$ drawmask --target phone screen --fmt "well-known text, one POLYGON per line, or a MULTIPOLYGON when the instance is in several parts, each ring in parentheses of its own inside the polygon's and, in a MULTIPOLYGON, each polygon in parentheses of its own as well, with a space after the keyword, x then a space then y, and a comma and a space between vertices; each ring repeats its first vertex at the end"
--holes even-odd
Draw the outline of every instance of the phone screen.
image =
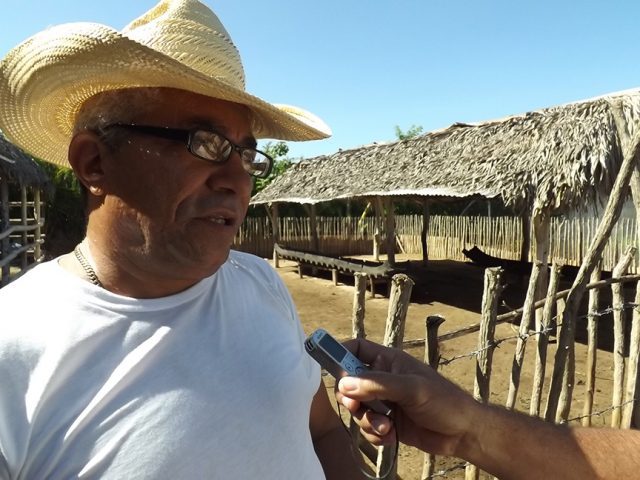
POLYGON ((324 335, 319 342, 319 345, 327 351, 337 362, 341 362, 346 355, 347 354, 347 350, 329 335, 324 335))

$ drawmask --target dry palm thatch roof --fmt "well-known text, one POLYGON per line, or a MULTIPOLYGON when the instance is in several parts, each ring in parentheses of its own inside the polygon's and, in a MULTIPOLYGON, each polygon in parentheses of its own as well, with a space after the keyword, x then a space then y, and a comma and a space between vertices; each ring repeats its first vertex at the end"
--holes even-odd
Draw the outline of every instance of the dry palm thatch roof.
MULTIPOLYGON (((340 151, 331 155, 317 157, 295 164, 252 199, 252 204, 279 202, 316 203, 335 199, 380 196, 464 197, 478 195, 490 198, 500 196, 506 204, 518 208, 531 205, 535 211, 548 210, 555 211, 580 207, 609 192, 622 160, 622 155, 617 132, 611 109, 613 95, 546 109, 479 124, 457 124, 407 140, 340 151)), ((635 126, 640 118, 640 91, 628 91, 614 95, 623 101, 625 116, 635 126)))
POLYGON ((12 182, 18 183, 23 186, 38 187, 48 186, 51 181, 45 171, 38 165, 34 159, 27 155, 14 145, 12 144, 0 133, 0 179, 5 178, 12 182))

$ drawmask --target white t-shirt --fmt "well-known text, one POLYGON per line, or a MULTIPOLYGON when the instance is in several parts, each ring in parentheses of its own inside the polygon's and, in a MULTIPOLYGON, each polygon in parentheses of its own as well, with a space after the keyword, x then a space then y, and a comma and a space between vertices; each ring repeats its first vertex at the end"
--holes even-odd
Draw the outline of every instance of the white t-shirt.
POLYGON ((310 403, 320 383, 319 366, 303 351, 304 336, 290 296, 277 275, 262 259, 233 251, 227 261, 215 274, 183 292, 165 298, 140 300, 116 295, 71 275, 54 261, 40 265, 0 291, 0 479, 59 479, 80 478, 125 479, 320 479, 325 478, 313 448, 309 427, 310 403))

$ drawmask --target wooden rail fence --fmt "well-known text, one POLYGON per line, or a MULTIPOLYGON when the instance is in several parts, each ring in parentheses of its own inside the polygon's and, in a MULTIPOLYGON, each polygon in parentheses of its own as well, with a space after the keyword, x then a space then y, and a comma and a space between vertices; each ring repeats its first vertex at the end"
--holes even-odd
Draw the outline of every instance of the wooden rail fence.
POLYGON ((36 189, 32 191, 25 187, 21 187, 21 201, 9 201, 8 189, 3 189, 0 200, 0 288, 25 272, 31 267, 41 261, 43 257, 41 248, 44 241, 42 231, 44 224, 40 191, 36 189))

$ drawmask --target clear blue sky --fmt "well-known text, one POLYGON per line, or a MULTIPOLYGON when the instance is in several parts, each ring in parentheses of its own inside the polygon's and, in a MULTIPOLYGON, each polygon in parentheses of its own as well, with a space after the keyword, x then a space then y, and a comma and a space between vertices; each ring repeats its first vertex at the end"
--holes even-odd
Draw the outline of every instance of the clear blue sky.
MULTIPOLYGON (((579 1, 545 0, 524 2, 509 0, 326 0, 310 2, 298 0, 205 0, 226 26, 243 57, 249 91, 271 102, 295 104, 316 113, 330 125, 335 135, 329 140, 289 144, 291 157, 310 157, 377 141, 394 140, 396 124, 404 130, 415 124, 427 131, 445 127, 456 121, 467 122, 487 120, 640 86, 640 0, 579 1)), ((112 0, 99 2, 84 0, 4 0, 0 22, 0 56, 14 45, 50 25, 74 21, 96 21, 119 29, 157 3, 153 0, 112 0)))

